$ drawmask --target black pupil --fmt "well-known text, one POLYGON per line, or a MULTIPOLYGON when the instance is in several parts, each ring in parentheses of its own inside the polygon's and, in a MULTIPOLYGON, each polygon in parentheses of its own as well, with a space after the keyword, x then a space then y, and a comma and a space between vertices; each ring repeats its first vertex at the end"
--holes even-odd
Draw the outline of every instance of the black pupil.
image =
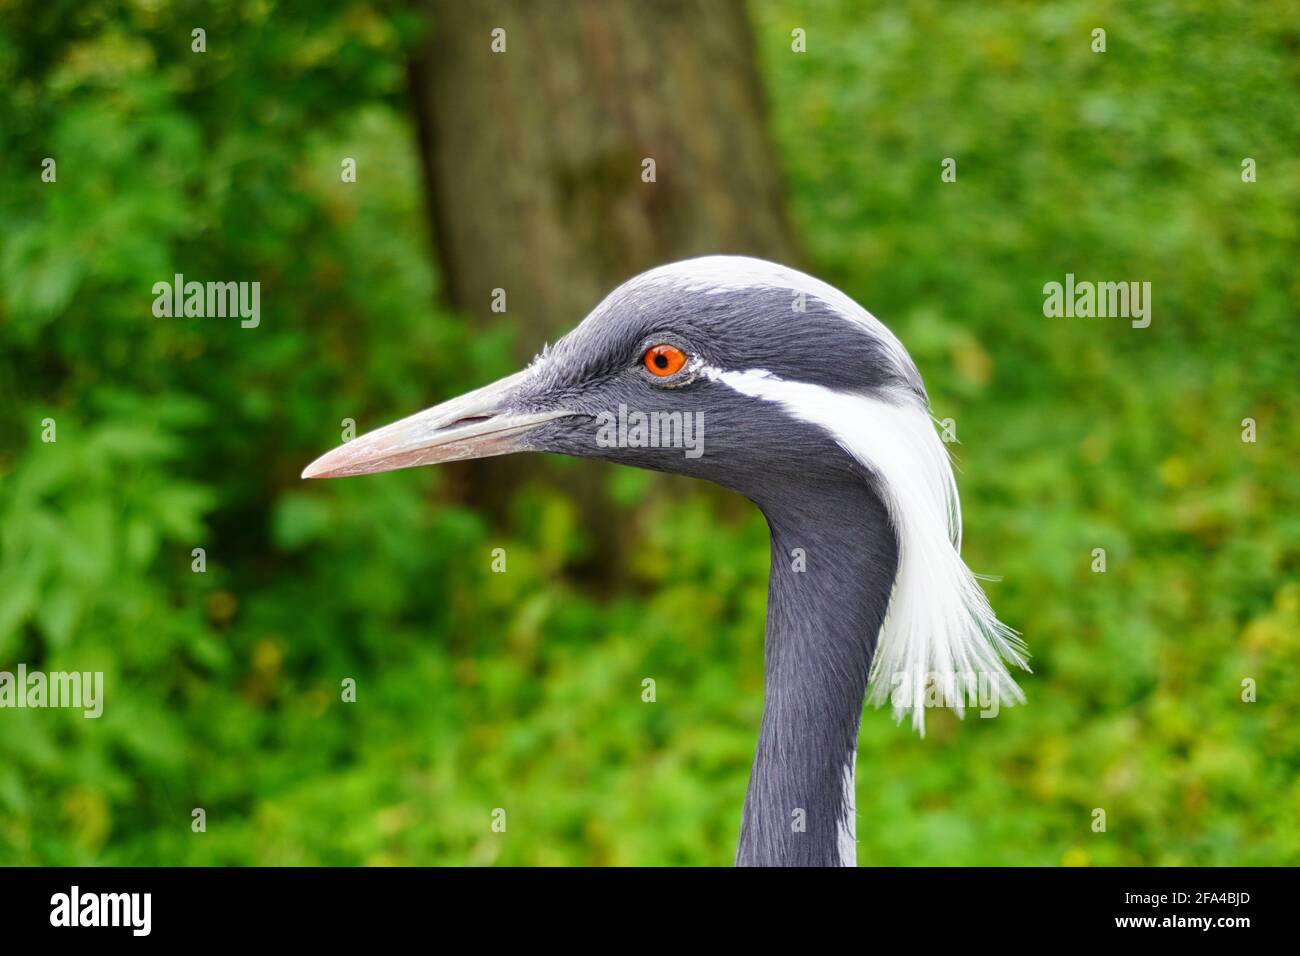
POLYGON ((668 364, 669 364, 667 356, 663 353, 657 353, 653 360, 656 366, 661 369, 667 368, 668 364))

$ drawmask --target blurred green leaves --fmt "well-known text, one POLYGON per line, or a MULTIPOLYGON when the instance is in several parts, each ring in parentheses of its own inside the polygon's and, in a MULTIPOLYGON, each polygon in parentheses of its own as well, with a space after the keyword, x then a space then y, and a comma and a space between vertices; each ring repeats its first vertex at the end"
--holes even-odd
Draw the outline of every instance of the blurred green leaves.
POLYGON ((1003 579, 986 587, 1002 618, 1027 635, 1035 673, 1025 681, 1029 705, 988 722, 942 723, 923 745, 866 716, 859 760, 859 859, 884 863, 1174 864, 1293 863, 1300 857, 1300 737, 1287 729, 1297 718, 1291 663, 1278 642, 1267 651, 1250 635, 1296 633, 1292 609, 1300 564, 1300 420, 1294 365, 1300 354, 1300 291, 1292 264, 1300 258, 1300 167, 1288 143, 1297 138, 1296 11, 1283 4, 999 5, 923 1, 867 12, 834 2, 755 4, 776 125, 798 220, 820 269, 898 332, 921 366, 938 417, 955 419, 969 563, 1003 579), (1127 323, 1043 318, 1042 285, 1065 275, 1153 282, 1152 328, 1132 331, 1127 323), (1248 155, 1273 168, 1269 178, 1243 184, 1240 161, 1248 155), (1244 417, 1268 421, 1269 440, 1241 442, 1244 417), (1247 676, 1273 689, 1250 705, 1239 696, 1247 676), (807 27, 808 53, 790 54, 789 29, 807 27), (1088 814, 1108 809, 1108 832, 1092 834, 1088 814), (1091 29, 1107 29, 1107 53, 1090 52, 1091 29), (1089 568, 1094 548, 1108 552, 1104 575, 1089 568), (956 182, 939 180, 946 156, 957 162, 956 182))

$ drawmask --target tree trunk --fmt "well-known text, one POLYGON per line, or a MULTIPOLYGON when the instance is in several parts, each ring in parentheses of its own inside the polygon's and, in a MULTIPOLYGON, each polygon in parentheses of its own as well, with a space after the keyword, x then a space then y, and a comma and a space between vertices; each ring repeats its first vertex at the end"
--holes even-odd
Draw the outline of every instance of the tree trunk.
MULTIPOLYGON (((785 213, 782 183, 769 135, 750 26, 741 0, 574 0, 568 3, 529 0, 427 0, 432 35, 412 67, 413 89, 426 177, 429 212, 450 304, 485 323, 493 321, 494 290, 504 290, 507 319, 517 323, 520 362, 576 324, 607 292, 632 275, 658 264, 707 253, 744 253, 796 264, 799 257, 785 213)), ((609 568, 618 548, 617 527, 600 484, 608 471, 584 462, 563 484, 584 494, 584 507, 601 511, 587 527, 608 529, 593 554, 593 566, 609 568)), ((490 463, 475 480, 492 487, 518 462, 490 463)))

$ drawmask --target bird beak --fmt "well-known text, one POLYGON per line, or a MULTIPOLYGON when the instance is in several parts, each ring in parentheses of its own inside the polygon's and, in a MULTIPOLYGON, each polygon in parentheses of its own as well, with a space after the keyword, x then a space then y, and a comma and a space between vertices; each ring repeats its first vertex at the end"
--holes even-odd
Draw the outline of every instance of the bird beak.
POLYGON ((546 422, 573 414, 565 409, 535 412, 509 411, 510 400, 529 373, 525 370, 356 438, 318 458, 303 471, 302 478, 322 478, 366 474, 422 465, 501 455, 524 450, 519 441, 524 435, 546 422))

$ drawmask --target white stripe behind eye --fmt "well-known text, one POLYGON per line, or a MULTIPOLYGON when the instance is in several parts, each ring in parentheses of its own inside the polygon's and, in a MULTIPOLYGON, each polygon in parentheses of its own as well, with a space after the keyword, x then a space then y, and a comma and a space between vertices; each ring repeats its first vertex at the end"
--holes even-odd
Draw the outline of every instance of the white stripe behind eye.
POLYGON ((1023 643, 1015 632, 997 619, 976 579, 960 557, 960 506, 949 456, 926 411, 910 392, 884 398, 839 392, 822 386, 783 380, 761 369, 741 372, 703 368, 702 373, 742 393, 781 405, 791 416, 824 427, 846 451, 876 475, 899 542, 899 566, 871 669, 868 697, 877 707, 891 699, 897 720, 911 709, 914 728, 924 734, 924 705, 928 691, 961 714, 968 680, 979 680, 1002 706, 1024 701, 1023 693, 1011 676, 1004 659, 1028 671, 1023 643))

